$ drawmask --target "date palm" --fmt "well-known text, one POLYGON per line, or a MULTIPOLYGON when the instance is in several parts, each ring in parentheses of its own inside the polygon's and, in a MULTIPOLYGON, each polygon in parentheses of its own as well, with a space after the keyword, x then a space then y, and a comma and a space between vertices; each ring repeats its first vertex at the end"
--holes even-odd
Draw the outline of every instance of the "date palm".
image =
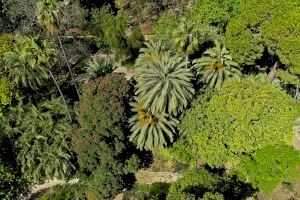
POLYGON ((215 47, 209 49, 204 52, 202 57, 193 61, 193 67, 197 70, 197 74, 202 78, 200 80, 205 83, 211 88, 220 89, 224 81, 229 78, 236 77, 240 76, 241 74, 238 63, 234 62, 228 50, 222 45, 217 41, 215 41, 215 47))
POLYGON ((37 18, 40 24, 44 25, 46 27, 48 34, 54 38, 56 36, 59 42, 60 47, 64 58, 66 63, 72 80, 72 84, 73 84, 76 90, 78 96, 79 98, 79 91, 75 82, 75 81, 71 68, 71 66, 68 60, 66 53, 59 35, 59 31, 61 30, 61 22, 63 15, 63 3, 57 0, 39 0, 36 4, 36 12, 37 18))
POLYGON ((136 89, 136 94, 146 108, 150 110, 154 113, 166 113, 174 115, 178 114, 181 111, 188 105, 188 103, 192 98, 194 93, 194 89, 191 81, 194 77, 193 78, 193 74, 189 68, 186 68, 186 62, 183 61, 182 58, 176 55, 172 55, 169 51, 162 54, 162 58, 148 63, 136 69, 136 78, 137 82, 136 89))
POLYGON ((166 146, 169 142, 173 142, 174 138, 175 128, 178 125, 179 121, 172 117, 164 113, 160 114, 155 114, 145 109, 144 105, 136 99, 136 102, 131 104, 132 110, 135 114, 131 117, 129 121, 131 126, 131 131, 132 133, 130 137, 130 141, 136 144, 140 150, 146 149, 144 150, 152 150, 166 146))

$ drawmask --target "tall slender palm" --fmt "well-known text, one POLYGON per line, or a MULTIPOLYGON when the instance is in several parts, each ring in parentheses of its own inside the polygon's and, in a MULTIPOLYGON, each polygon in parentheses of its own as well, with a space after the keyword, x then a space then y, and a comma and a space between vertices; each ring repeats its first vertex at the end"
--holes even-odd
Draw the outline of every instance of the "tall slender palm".
POLYGON ((174 138, 175 128, 178 125, 179 121, 172 117, 164 113, 160 114, 155 114, 150 112, 146 110, 143 104, 137 101, 131 104, 132 110, 135 114, 129 120, 131 127, 132 135, 131 133, 130 140, 131 142, 135 143, 140 150, 152 150, 166 146, 168 142, 173 142, 174 138))
POLYGON ((56 36, 59 42, 61 50, 69 71, 70 75, 78 96, 79 98, 79 91, 76 84, 71 68, 71 66, 68 60, 66 53, 59 35, 59 32, 61 28, 61 22, 63 14, 63 8, 62 3, 56 0, 39 0, 36 4, 36 13, 39 23, 45 26, 48 32, 53 38, 56 36))
POLYGON ((190 69, 186 68, 186 63, 182 59, 182 58, 176 55, 172 55, 169 51, 162 54, 162 59, 156 60, 152 62, 148 62, 147 64, 137 68, 136 71, 136 76, 137 82, 136 89, 137 87, 136 94, 146 108, 150 110, 154 113, 167 113, 176 115, 177 113, 181 111, 187 106, 189 101, 191 100, 194 93, 194 89, 191 81, 193 78, 193 74, 190 69))
POLYGON ((231 56, 229 52, 225 47, 226 46, 222 45, 217 41, 215 41, 215 47, 212 48, 207 50, 203 53, 203 57, 194 60, 193 63, 194 68, 196 68, 197 72, 197 74, 201 77, 201 81, 207 84, 208 84, 208 86, 212 88, 219 89, 222 85, 225 80, 232 77, 237 77, 241 75, 241 72, 240 72, 238 63, 233 61, 231 56))
POLYGON ((43 82, 49 78, 49 73, 53 80, 58 90, 64 101, 67 110, 69 114, 69 118, 71 119, 67 104, 61 90, 52 73, 51 68, 55 62, 55 58, 56 52, 55 45, 47 40, 43 40, 40 36, 31 37, 23 36, 25 37, 16 36, 16 44, 13 51, 6 53, 4 57, 4 69, 7 74, 12 81, 19 85, 26 87, 30 87, 35 89, 43 83, 43 82))

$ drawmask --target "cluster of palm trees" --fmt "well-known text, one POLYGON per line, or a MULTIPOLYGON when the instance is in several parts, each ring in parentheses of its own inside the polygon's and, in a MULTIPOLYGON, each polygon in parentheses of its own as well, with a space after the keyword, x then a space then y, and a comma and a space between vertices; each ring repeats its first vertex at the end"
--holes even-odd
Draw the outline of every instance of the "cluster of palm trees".
MULTIPOLYGON (((198 49, 199 45, 199 41, 203 36, 192 27, 183 23, 174 34, 175 38, 179 38, 174 41, 179 53, 185 55, 185 59, 174 51, 169 50, 162 41, 150 41, 145 43, 145 48, 140 49, 140 54, 136 62, 136 80, 135 101, 132 105, 132 110, 134 114, 130 120, 132 134, 130 140, 136 144, 138 148, 150 150, 163 147, 174 141, 176 131, 176 127, 179 123, 178 119, 180 115, 187 107, 193 98, 196 91, 192 81, 199 77, 199 80, 209 87, 219 89, 225 80, 229 78, 236 77, 240 75, 238 64, 232 60, 228 50, 220 42, 215 42, 215 47, 211 48, 204 52, 203 57, 195 59, 190 66, 189 55, 195 53, 198 49)), ((68 107, 63 94, 53 74, 53 69, 56 65, 56 58, 59 47, 67 65, 72 82, 79 96, 79 94, 70 65, 68 60, 60 37, 61 21, 63 13, 63 4, 56 0, 42 0, 37 2, 36 7, 36 13, 38 21, 46 30, 47 35, 31 37, 25 36, 16 36, 16 44, 11 52, 6 53, 4 57, 4 71, 11 80, 21 87, 28 87, 35 89, 42 85, 43 82, 51 78, 54 82, 63 100, 70 122, 72 119, 68 107), (58 40, 58 46, 54 43, 58 40)), ((86 69, 91 78, 103 73, 102 63, 92 59, 89 64, 89 68, 86 69)), ((113 64, 109 62, 105 64, 111 69, 113 64)))
POLYGON ((36 5, 36 15, 39 22, 46 30, 45 35, 29 36, 23 36, 17 35, 14 37, 15 41, 12 51, 5 53, 3 60, 3 69, 2 73, 6 75, 8 79, 20 88, 30 88, 36 90, 50 79, 53 80, 62 98, 47 112, 40 112, 46 108, 32 106, 25 117, 20 128, 22 132, 18 145, 21 150, 18 158, 21 164, 22 170, 26 176, 30 177, 35 183, 45 178, 62 178, 71 171, 74 166, 72 165, 69 145, 66 138, 69 130, 68 122, 72 121, 71 115, 68 108, 66 101, 54 74, 55 68, 58 66, 57 57, 59 50, 64 55, 65 61, 72 79, 72 82, 78 92, 70 65, 66 56, 63 45, 59 36, 60 31, 63 5, 60 1, 54 0, 39 0, 36 5), (53 122, 52 109, 55 109, 59 116, 63 112, 68 120, 60 120, 56 123, 53 122), (58 45, 55 44, 58 39, 58 45))
MULTIPOLYGON (((53 73, 53 68, 57 64, 56 60, 59 50, 54 42, 57 37, 61 52, 64 56, 72 81, 72 83, 75 87, 79 98, 79 92, 76 85, 71 67, 68 60, 61 40, 59 35, 61 28, 61 23, 63 12, 63 5, 60 1, 54 0, 41 0, 36 3, 36 14, 38 21, 46 30, 47 35, 45 36, 40 35, 31 37, 27 36, 15 36, 16 44, 13 51, 6 53, 4 57, 4 70, 8 77, 19 86, 25 87, 29 87, 36 90, 46 79, 52 78, 60 94, 64 101, 65 107, 68 111, 68 107, 63 94, 53 73)), ((70 121, 71 121, 71 117, 68 113, 70 121)))
MULTIPOLYGON (((185 59, 174 52, 166 49, 163 45, 161 41, 155 42, 151 41, 145 43, 146 48, 141 49, 141 53, 136 62, 136 79, 135 102, 131 104, 132 110, 134 114, 130 120, 132 134, 130 140, 136 144, 139 149, 153 150, 165 146, 174 141, 174 134, 176 134, 176 127, 179 123, 178 118, 193 98, 195 92, 195 88, 191 81, 197 78, 208 87, 218 90, 222 85, 224 81, 230 78, 238 77, 241 75, 238 64, 234 62, 227 49, 219 42, 215 40, 215 47, 206 50, 201 58, 194 60, 190 67, 188 55, 192 52, 196 51, 196 38, 192 38, 192 34, 189 34, 191 44, 186 40, 178 40, 176 46, 181 49, 180 53, 184 52, 185 59), (196 71, 195 76, 193 71, 196 71)), ((182 34, 179 30, 177 34, 182 34)))

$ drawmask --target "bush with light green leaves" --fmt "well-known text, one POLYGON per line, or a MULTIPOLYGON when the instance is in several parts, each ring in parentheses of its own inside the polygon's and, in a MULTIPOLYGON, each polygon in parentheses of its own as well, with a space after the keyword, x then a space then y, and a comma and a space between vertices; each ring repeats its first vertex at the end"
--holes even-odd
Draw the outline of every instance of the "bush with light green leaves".
POLYGON ((297 169, 300 165, 300 152, 292 148, 285 145, 271 146, 269 145, 259 150, 252 156, 245 156, 242 160, 238 167, 237 171, 240 178, 246 180, 251 183, 254 187, 267 194, 273 191, 280 184, 284 182, 290 182, 300 177, 300 175, 297 169))
POLYGON ((199 101, 187 113, 183 119, 180 128, 185 135, 190 151, 197 155, 211 166, 220 167, 225 165, 229 167, 238 163, 242 155, 247 154, 251 154, 267 145, 276 145, 282 143, 291 145, 295 137, 294 122, 297 112, 292 101, 286 93, 280 89, 270 84, 256 81, 251 78, 247 78, 239 80, 230 80, 226 82, 219 92, 215 93, 208 102, 199 101))

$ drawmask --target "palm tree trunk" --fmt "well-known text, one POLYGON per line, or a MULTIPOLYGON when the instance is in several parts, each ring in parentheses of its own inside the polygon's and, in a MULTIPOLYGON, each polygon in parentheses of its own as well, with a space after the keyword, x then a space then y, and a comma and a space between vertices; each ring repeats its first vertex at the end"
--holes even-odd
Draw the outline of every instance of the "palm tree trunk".
POLYGON ((298 99, 299 97, 299 84, 297 82, 296 90, 295 99, 298 99))
POLYGON ((79 97, 79 91, 77 87, 76 82, 75 82, 73 74, 71 70, 71 67, 67 58, 64 48, 59 35, 57 35, 60 45, 60 47, 62 51, 64 58, 68 67, 69 72, 71 77, 72 83, 74 84, 76 92, 78 96, 79 99, 80 95, 79 97))
POLYGON ((188 55, 186 51, 185 55, 186 63, 186 69, 188 66, 188 55))
POLYGON ((50 71, 52 70, 49 70, 51 77, 53 80, 62 98, 66 108, 68 115, 68 116, 70 120, 71 123, 72 120, 71 116, 69 110, 69 109, 64 96, 55 78, 53 75, 54 74, 50 71))
POLYGON ((268 74, 267 78, 267 82, 270 83, 275 79, 276 75, 276 70, 278 66, 278 62, 276 62, 269 73, 268 74))

